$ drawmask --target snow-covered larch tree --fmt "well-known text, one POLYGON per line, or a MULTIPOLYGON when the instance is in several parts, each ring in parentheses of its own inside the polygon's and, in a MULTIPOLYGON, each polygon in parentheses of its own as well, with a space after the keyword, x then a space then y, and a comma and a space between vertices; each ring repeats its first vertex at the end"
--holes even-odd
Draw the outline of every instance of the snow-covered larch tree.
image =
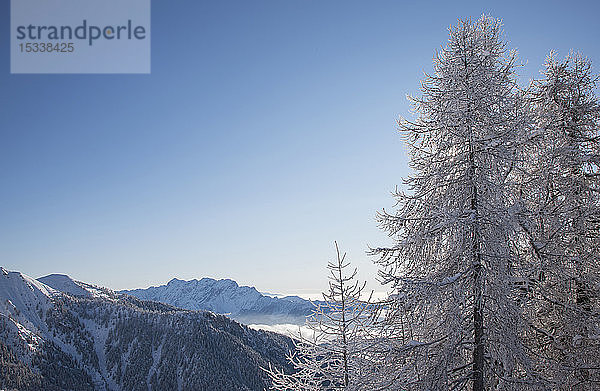
POLYGON ((521 280, 520 254, 514 241, 519 229, 515 205, 514 172, 521 160, 522 144, 526 138, 528 122, 515 74, 516 53, 508 50, 502 36, 501 21, 484 15, 478 20, 462 20, 449 30, 449 42, 434 57, 434 72, 422 82, 422 96, 411 98, 418 116, 415 121, 400 120, 399 125, 409 147, 410 164, 414 174, 405 180, 409 191, 395 193, 398 205, 394 213, 380 213, 380 225, 395 241, 394 247, 375 249, 383 280, 395 286, 398 314, 403 314, 402 325, 409 327, 402 339, 391 342, 390 355, 396 355, 394 377, 387 389, 414 390, 491 390, 540 389, 541 385, 532 371, 533 364, 524 340, 523 302, 514 286, 521 280))
POLYGON ((288 374, 271 367, 268 372, 272 380, 274 390, 298 391, 351 390, 364 389, 361 382, 368 377, 365 373, 371 369, 369 362, 369 351, 372 342, 369 336, 370 325, 377 313, 377 306, 361 296, 365 286, 356 280, 357 269, 348 273, 350 264, 346 259, 346 254, 341 255, 336 241, 336 260, 327 264, 329 272, 329 291, 323 294, 324 301, 316 305, 314 313, 308 318, 306 324, 311 332, 306 336, 301 334, 296 343, 296 350, 290 354, 289 359, 296 369, 296 373, 288 374))
POLYGON ((554 383, 556 389, 571 390, 596 390, 600 381, 600 203, 600 102, 594 93, 597 79, 592 72, 591 63, 580 54, 572 53, 562 62, 552 52, 545 63, 542 79, 533 82, 529 91, 532 116, 535 123, 534 143, 529 152, 521 194, 526 212, 523 228, 529 240, 532 269, 529 280, 533 303, 530 308, 533 329, 536 330, 533 348, 541 358, 540 367, 554 383))

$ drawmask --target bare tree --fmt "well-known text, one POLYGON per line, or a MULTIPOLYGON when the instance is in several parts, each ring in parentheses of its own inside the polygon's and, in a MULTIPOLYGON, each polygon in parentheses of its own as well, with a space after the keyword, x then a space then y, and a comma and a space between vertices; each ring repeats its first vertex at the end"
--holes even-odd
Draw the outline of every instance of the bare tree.
POLYGON ((370 296, 366 301, 362 296, 365 285, 356 280, 357 269, 347 273, 350 264, 346 259, 346 254, 341 255, 336 241, 336 260, 328 263, 329 277, 329 289, 323 296, 323 303, 317 305, 314 312, 307 320, 307 326, 313 333, 309 336, 300 336, 296 344, 296 350, 288 357, 295 367, 296 373, 288 374, 271 367, 268 372, 273 382, 272 389, 304 391, 313 390, 341 390, 362 389, 361 383, 367 378, 366 371, 370 371, 369 356, 369 348, 371 344, 369 336, 370 324, 373 320, 373 306, 370 296))

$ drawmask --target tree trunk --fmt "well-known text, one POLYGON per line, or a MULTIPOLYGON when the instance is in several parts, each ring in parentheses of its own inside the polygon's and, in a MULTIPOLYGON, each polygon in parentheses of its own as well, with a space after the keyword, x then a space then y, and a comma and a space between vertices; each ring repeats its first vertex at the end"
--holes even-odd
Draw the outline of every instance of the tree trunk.
POLYGON ((472 188, 471 211, 474 219, 472 229, 472 238, 473 298, 473 316, 474 338, 473 361, 473 391, 484 391, 484 331, 483 308, 482 298, 483 294, 482 289, 482 267, 480 242, 481 244, 479 221, 477 189, 474 182, 476 167, 473 148, 473 141, 470 139, 470 155, 472 188))
POLYGON ((474 292, 474 307, 473 312, 474 334, 473 369, 473 391, 484 391, 484 378, 483 374, 484 360, 484 340, 483 331, 484 327, 483 316, 483 311, 481 299, 482 294, 481 289, 481 263, 475 265, 474 276, 475 287, 474 292))

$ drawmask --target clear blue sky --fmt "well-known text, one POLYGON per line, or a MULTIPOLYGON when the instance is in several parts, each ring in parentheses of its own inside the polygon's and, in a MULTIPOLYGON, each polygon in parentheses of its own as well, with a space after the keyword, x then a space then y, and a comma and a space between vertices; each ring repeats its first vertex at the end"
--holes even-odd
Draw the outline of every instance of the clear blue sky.
POLYGON ((143 287, 165 282, 172 278, 228 277, 266 291, 295 292, 325 289, 325 263, 333 254, 333 240, 337 239, 366 278, 374 280, 376 269, 365 254, 367 246, 388 243, 373 219, 377 210, 394 205, 389 193, 408 173, 405 150, 394 126, 397 115, 408 115, 407 93, 417 93, 422 72, 431 70, 433 51, 447 40, 447 27, 461 17, 478 17, 483 11, 504 20, 507 38, 528 64, 522 69, 523 81, 537 75, 546 54, 554 48, 563 56, 572 48, 581 49, 600 68, 600 7, 597 1, 504 1, 500 2, 394 1, 245 1, 152 1, 152 75, 9 75, 9 1, 1 1, 0 124, 0 265, 37 277, 54 271, 115 289, 143 287))

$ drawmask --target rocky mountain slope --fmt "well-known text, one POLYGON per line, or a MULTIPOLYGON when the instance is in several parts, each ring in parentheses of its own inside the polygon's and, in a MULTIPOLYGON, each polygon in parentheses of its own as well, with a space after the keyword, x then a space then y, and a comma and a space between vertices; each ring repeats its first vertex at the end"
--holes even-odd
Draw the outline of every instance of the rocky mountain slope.
POLYGON ((225 315, 246 324, 258 323, 263 324, 275 324, 288 323, 301 325, 305 324, 305 319, 314 309, 313 303, 296 296, 289 296, 280 298, 272 297, 262 294, 252 287, 238 285, 235 281, 227 279, 217 280, 209 278, 203 278, 199 280, 185 281, 173 278, 168 284, 150 288, 125 291, 120 292, 134 296, 140 299, 160 302, 181 308, 193 310, 206 310, 225 315))
POLYGON ((65 276, 52 275, 37 281, 20 273, 0 269, 0 370, 0 389, 60 391, 67 390, 128 391, 151 390, 263 390, 269 385, 262 368, 270 364, 287 368, 285 355, 292 346, 291 340, 281 335, 250 329, 223 316, 208 312, 183 310, 168 305, 140 300, 134 297, 116 293, 106 289, 71 281, 65 276), (65 291, 48 286, 42 280, 65 291))

